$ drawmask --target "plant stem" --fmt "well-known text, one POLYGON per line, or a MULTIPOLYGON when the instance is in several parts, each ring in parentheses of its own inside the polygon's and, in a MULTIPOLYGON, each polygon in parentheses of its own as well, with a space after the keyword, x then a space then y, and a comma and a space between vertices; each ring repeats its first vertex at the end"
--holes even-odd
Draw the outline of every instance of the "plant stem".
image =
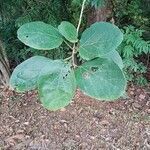
POLYGON ((148 69, 150 57, 150 53, 148 53, 147 64, 146 66, 148 69))
POLYGON ((78 33, 81 25, 83 14, 84 9, 86 1, 87 0, 83 0, 81 11, 79 21, 77 28, 77 31, 78 33))
POLYGON ((73 48, 68 42, 64 40, 65 44, 72 50, 73 50, 73 48))
POLYGON ((71 56, 65 59, 63 60, 67 61, 71 59, 73 57, 71 56))
MULTIPOLYGON (((83 14, 86 1, 87 0, 83 0, 81 11, 79 20, 77 28, 77 33, 79 33, 79 30, 81 25, 83 14)), ((73 48, 72 55, 72 62, 73 68, 76 68, 77 66, 75 62, 76 54, 76 48, 75 50, 76 45, 74 43, 72 50, 73 48)))
POLYGON ((76 68, 77 66, 75 62, 75 58, 76 52, 75 45, 74 43, 72 54, 71 58, 72 56, 72 62, 73 68, 76 68))

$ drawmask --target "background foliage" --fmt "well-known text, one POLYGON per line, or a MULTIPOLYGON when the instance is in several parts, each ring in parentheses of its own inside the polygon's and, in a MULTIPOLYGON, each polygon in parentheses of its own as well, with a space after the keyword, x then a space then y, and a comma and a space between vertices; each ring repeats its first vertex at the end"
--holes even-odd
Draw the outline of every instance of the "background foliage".
MULTIPOLYGON (((145 74, 147 70, 147 67, 141 62, 140 61, 139 56, 140 56, 144 54, 148 54, 150 50, 150 41, 146 41, 143 39, 143 35, 144 31, 145 30, 137 29, 133 26, 129 25, 131 26, 128 26, 124 27, 122 31, 123 31, 124 35, 124 40, 120 46, 118 50, 120 53, 123 59, 124 63, 124 69, 126 73, 126 76, 128 81, 132 81, 141 85, 145 85, 147 82, 147 81, 143 74, 145 74)), ((146 65, 148 65, 147 63, 146 65)))
MULTIPOLYGON (((24 45, 17 39, 16 32, 17 30, 22 24, 33 21, 43 21, 46 23, 52 24, 54 26, 58 26, 62 20, 68 20, 76 26, 78 21, 82 0, 0 0, 0 35, 5 45, 6 52, 12 68, 28 58, 35 55, 39 55, 46 56, 52 59, 63 58, 67 56, 71 52, 68 48, 63 45, 61 47, 51 51, 37 51, 24 45)), ((107 3, 108 4, 112 3, 112 15, 116 25, 120 27, 124 33, 124 41, 118 50, 123 58, 125 66, 125 71, 127 75, 127 79, 134 82, 139 83, 146 83, 146 78, 145 80, 144 75, 147 70, 149 63, 141 63, 141 57, 146 56, 146 60, 148 58, 150 49, 149 50, 150 29, 150 0, 92 0, 88 0, 87 7, 85 11, 84 19, 81 30, 83 30, 87 25, 87 14, 88 10, 91 6, 97 9, 101 9, 103 7, 107 7, 107 3)), ((147 60, 143 62, 149 62, 147 60)))
POLYGON ((0 33, 3 39, 9 59, 15 65, 19 64, 21 62, 31 56, 39 54, 39 55, 43 55, 49 57, 53 59, 59 58, 63 58, 67 54, 69 50, 65 46, 65 51, 63 50, 63 46, 50 52, 46 52, 36 51, 33 49, 27 47, 18 40, 16 34, 18 27, 25 23, 33 21, 43 21, 50 24, 54 26, 57 26, 63 20, 68 20, 75 24, 77 24, 77 19, 79 15, 78 11, 79 7, 79 6, 75 5, 70 1, 72 0, 43 0, 45 1, 37 0, 2 0, 1 3, 1 9, 0 7, 1 12, 0 33))
POLYGON ((149 39, 150 41, 150 24, 149 19, 150 19, 149 15, 150 11, 149 12, 150 6, 150 1, 144 0, 130 0, 132 1, 124 0, 114 0, 113 3, 113 11, 116 24, 120 26, 121 27, 124 34, 124 40, 122 44, 120 46, 118 50, 120 53, 123 59, 125 68, 124 69, 126 74, 127 80, 141 85, 145 85, 147 82, 146 78, 144 76, 147 71, 147 69, 149 65, 149 60, 150 44, 149 39), (145 57, 143 62, 143 56, 145 57), (142 63, 145 62, 147 63, 142 63))

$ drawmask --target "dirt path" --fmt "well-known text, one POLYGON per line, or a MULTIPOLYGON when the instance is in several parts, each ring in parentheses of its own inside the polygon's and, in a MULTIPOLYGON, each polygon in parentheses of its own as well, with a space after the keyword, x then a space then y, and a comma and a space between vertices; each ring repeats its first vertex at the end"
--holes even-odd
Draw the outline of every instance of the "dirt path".
POLYGON ((128 91, 130 98, 126 99, 122 99, 117 101, 113 103, 99 102, 91 99, 78 92, 77 93, 74 101, 71 105, 60 111, 55 112, 51 112, 44 109, 40 104, 37 99, 36 95, 33 93, 29 93, 25 95, 18 95, 13 93, 9 91, 3 92, 1 90, 0 101, 0 149, 9 150, 149 150, 150 148, 150 89, 147 88, 146 90, 134 87, 130 87, 128 91))

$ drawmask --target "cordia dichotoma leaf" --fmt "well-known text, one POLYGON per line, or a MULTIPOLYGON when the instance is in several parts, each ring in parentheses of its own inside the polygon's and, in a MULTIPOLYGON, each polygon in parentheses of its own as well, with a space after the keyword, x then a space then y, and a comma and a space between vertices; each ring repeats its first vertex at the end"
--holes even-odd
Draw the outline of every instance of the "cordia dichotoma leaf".
POLYGON ((52 49, 57 48, 62 44, 63 40, 62 36, 58 31, 57 29, 50 25, 40 21, 37 21, 33 22, 27 23, 23 25, 19 28, 17 32, 18 36, 18 39, 24 43, 26 45, 35 49, 44 50, 48 50, 52 49))
MULTIPOLYGON (((55 71, 53 72, 45 71, 43 72, 47 72, 47 73, 39 78, 38 83, 38 91, 39 89, 40 100, 43 106, 49 110, 54 111, 55 111, 62 108, 66 106, 71 102, 73 97, 74 97, 76 89, 76 81, 75 77, 74 72, 70 67, 69 65, 62 62, 62 66, 55 71)), ((58 62, 56 63, 61 63, 59 62, 58 62)))
POLYGON ((41 56, 35 56, 33 57, 32 57, 23 62, 15 68, 11 76, 10 81, 10 86, 14 89, 19 92, 24 92, 35 89, 37 86, 37 81, 40 74, 43 68, 47 66, 51 66, 53 60, 51 60, 45 57, 41 56))
POLYGON ((96 58, 96 59, 86 62, 78 68, 77 69, 75 72, 77 83, 78 87, 87 95, 97 99, 100 100, 113 100, 118 98, 123 95, 126 85, 126 81, 124 75, 122 71, 112 60, 104 58, 96 58))
POLYGON ((74 25, 69 22, 65 21, 61 22, 61 23, 58 27, 59 32, 69 41, 73 43, 76 43, 78 40, 78 35, 77 30, 74 25))
POLYGON ((123 39, 123 35, 119 28, 116 26, 110 23, 104 22, 97 22, 92 25, 84 31, 81 37, 79 49, 79 53, 81 57, 82 58, 86 60, 90 60, 95 58, 97 57, 101 57, 104 55, 105 55, 118 47, 121 43, 123 39))
POLYGON ((123 69, 123 65, 124 67, 122 59, 118 52, 115 50, 112 51, 107 54, 101 57, 104 58, 105 58, 113 60, 120 68, 121 69, 123 69))

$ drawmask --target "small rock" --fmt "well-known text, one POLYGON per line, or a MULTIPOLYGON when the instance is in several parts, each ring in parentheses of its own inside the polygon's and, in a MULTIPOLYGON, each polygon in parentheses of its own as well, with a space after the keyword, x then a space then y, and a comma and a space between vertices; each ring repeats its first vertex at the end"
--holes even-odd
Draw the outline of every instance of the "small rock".
POLYGON ((17 133, 18 134, 24 133, 24 130, 18 130, 17 133))
POLYGON ((19 120, 15 120, 15 123, 19 123, 21 121, 19 120))
POLYGON ((100 121, 103 117, 102 114, 98 112, 97 112, 93 114, 94 117, 99 119, 100 121))
POLYGON ((141 100, 145 99, 146 96, 142 94, 140 94, 139 97, 141 100))
POLYGON ((80 138, 80 136, 79 135, 75 135, 76 138, 80 138))
POLYGON ((115 111, 114 110, 110 110, 109 113, 111 115, 115 115, 115 111))
POLYGON ((100 122, 101 125, 106 126, 110 123, 108 122, 110 121, 104 120, 100 122))
POLYGON ((143 108, 142 107, 139 103, 135 102, 134 104, 133 102, 133 107, 139 109, 143 108))
POLYGON ((23 124, 27 126, 29 125, 29 122, 24 122, 23 124))
POLYGON ((26 139, 30 139, 30 136, 28 135, 25 136, 26 139))
POLYGON ((150 109, 146 109, 145 111, 149 114, 150 114, 150 109))
POLYGON ((78 111, 79 114, 83 112, 83 108, 80 108, 78 111))
POLYGON ((65 120, 60 120, 60 123, 64 124, 65 123, 69 123, 65 120))
POLYGON ((42 139, 46 138, 45 137, 45 135, 43 135, 39 138, 42 139))
POLYGON ((94 136, 90 136, 90 139, 94 140, 96 138, 94 136))
POLYGON ((67 109, 63 108, 59 110, 62 112, 65 112, 66 110, 67 109))
POLYGON ((141 89, 137 89, 137 92, 141 92, 141 89))
POLYGON ((147 105, 149 108, 150 104, 150 101, 147 101, 146 103, 146 107, 147 105))
POLYGON ((130 95, 134 95, 134 92, 132 91, 130 91, 130 95))
POLYGON ((146 130, 146 134, 150 135, 150 128, 146 127, 145 130, 146 130))
POLYGON ((84 149, 82 150, 87 149, 87 145, 88 147, 87 143, 84 142, 79 145, 79 149, 84 149))
POLYGON ((22 140, 24 138, 24 134, 17 134, 13 136, 6 139, 6 141, 18 140, 22 140))

